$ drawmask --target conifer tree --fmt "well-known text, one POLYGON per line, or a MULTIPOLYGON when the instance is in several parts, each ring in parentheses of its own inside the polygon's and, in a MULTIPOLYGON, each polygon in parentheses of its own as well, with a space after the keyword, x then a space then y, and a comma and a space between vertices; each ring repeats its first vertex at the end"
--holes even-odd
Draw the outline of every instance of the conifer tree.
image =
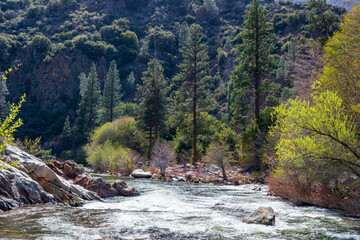
POLYGON ((87 78, 81 80, 86 81, 81 84, 82 89, 80 89, 80 97, 81 97, 77 113, 78 116, 76 121, 77 129, 77 135, 74 143, 78 146, 82 144, 86 143, 88 137, 90 132, 96 128, 99 118, 98 113, 100 106, 101 94, 100 85, 98 81, 97 76, 96 67, 94 63, 93 64, 91 70, 87 78))
POLYGON ((204 35, 201 26, 193 23, 190 28, 190 34, 181 51, 183 59, 179 66, 181 72, 174 77, 174 83, 178 88, 176 94, 177 105, 181 108, 179 110, 185 114, 191 112, 193 117, 192 124, 193 151, 192 158, 194 164, 198 158, 197 145, 198 139, 197 124, 197 118, 199 107, 204 111, 208 105, 210 93, 209 87, 211 82, 211 78, 209 75, 209 60, 207 47, 203 42, 204 35))
POLYGON ((69 116, 67 116, 65 120, 63 128, 61 141, 64 148, 65 149, 69 149, 71 146, 71 130, 69 116))
POLYGON ((121 88, 119 74, 115 60, 114 59, 111 63, 109 70, 107 74, 104 86, 104 88, 102 100, 102 105, 104 109, 104 114, 103 118, 105 122, 112 122, 114 119, 114 108, 120 103, 121 99, 121 94, 120 92, 121 88))
POLYGON ((271 43, 271 34, 270 34, 272 27, 267 18, 267 15, 264 7, 260 5, 259 0, 253 0, 251 4, 249 4, 245 18, 243 30, 239 34, 240 39, 244 42, 237 47, 240 54, 237 60, 238 65, 235 68, 232 75, 232 80, 234 85, 232 95, 233 99, 232 104, 233 116, 233 123, 240 128, 244 128, 246 120, 249 116, 249 111, 253 109, 253 113, 250 120, 253 118, 257 121, 260 115, 261 99, 261 94, 267 91, 263 87, 263 82, 269 72, 271 62, 269 59, 270 53, 273 46, 271 43))
POLYGON ((161 65, 157 59, 152 59, 148 64, 148 68, 143 74, 142 80, 144 85, 139 86, 137 94, 140 101, 139 107, 140 111, 139 117, 139 121, 142 126, 149 134, 150 146, 158 141, 159 135, 159 127, 163 126, 165 122, 166 107, 167 101, 167 92, 168 92, 166 79, 163 74, 163 69, 161 65), (152 142, 152 131, 154 131, 154 142, 152 142))
POLYGON ((131 92, 133 92, 135 88, 135 84, 136 80, 134 74, 134 73, 135 72, 131 71, 128 77, 127 82, 128 90, 131 92))
POLYGON ((5 117, 9 111, 10 110, 6 107, 8 106, 6 100, 6 96, 10 94, 9 93, 8 89, 6 85, 6 79, 0 79, 0 107, 1 117, 5 117))

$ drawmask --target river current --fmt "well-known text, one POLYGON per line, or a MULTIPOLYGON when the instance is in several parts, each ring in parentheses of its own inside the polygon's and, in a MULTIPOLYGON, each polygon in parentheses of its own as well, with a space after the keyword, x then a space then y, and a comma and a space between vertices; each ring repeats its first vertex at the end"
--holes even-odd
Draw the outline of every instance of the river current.
MULTIPOLYGON (((223 186, 204 184, 178 183, 169 183, 152 180, 137 179, 128 181, 129 186, 135 186, 140 192, 142 196, 130 198, 118 197, 108 199, 104 202, 90 202, 81 207, 76 208, 53 205, 38 205, 21 208, 6 212, 0 213, 0 239, 36 239, 53 240, 138 239, 262 239, 353 239, 360 240, 360 219, 345 217, 341 212, 313 207, 295 207, 278 198, 267 195, 265 186, 255 185, 223 186), (252 212, 261 206, 269 206, 274 209, 276 216, 275 226, 254 225, 241 222, 243 215, 252 212), (251 190, 255 187, 261 187, 261 191, 251 190)), ((116 179, 108 177, 109 182, 116 179)))

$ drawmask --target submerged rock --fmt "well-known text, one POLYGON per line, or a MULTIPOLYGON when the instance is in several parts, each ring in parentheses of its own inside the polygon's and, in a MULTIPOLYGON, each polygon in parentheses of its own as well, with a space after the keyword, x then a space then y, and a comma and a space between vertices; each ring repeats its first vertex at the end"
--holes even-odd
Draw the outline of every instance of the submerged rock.
POLYGON ((254 212, 247 216, 243 219, 243 222, 249 224, 258 224, 271 225, 275 225, 275 214, 273 208, 269 207, 260 207, 254 212))
POLYGON ((152 176, 153 175, 149 172, 145 172, 141 169, 135 169, 131 174, 132 177, 135 178, 151 178, 152 176))

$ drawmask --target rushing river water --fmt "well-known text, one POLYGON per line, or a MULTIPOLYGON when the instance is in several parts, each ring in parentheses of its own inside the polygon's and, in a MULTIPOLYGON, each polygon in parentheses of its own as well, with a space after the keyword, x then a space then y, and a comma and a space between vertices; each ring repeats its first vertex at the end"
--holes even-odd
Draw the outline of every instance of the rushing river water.
POLYGON ((130 180, 129 185, 137 187, 141 193, 140 197, 129 198, 119 197, 108 199, 104 202, 89 202, 82 207, 76 208, 48 205, 32 206, 0 213, 0 239, 55 239, 63 240, 122 239, 277 239, 360 239, 360 219, 346 218, 338 212, 314 207, 294 207, 276 197, 267 196, 264 185, 262 191, 251 190, 255 185, 229 186, 221 186, 200 184, 176 183, 167 183, 150 180, 130 180), (260 206, 270 206, 276 211, 276 226, 269 226, 246 224, 241 221, 243 214, 256 210, 260 206))

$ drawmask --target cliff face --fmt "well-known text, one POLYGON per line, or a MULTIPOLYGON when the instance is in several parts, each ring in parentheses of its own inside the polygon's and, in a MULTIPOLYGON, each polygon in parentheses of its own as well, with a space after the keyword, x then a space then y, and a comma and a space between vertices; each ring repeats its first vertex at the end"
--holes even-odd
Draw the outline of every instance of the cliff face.
POLYGON ((12 146, 8 146, 3 161, 0 161, 2 167, 0 170, 0 210, 10 210, 13 208, 36 203, 65 203, 73 206, 77 206, 82 204, 84 200, 101 200, 101 198, 120 196, 134 196, 139 195, 137 190, 128 186, 124 181, 116 181, 113 186, 100 178, 96 178, 91 176, 82 168, 72 161, 67 161, 64 163, 57 162, 46 164, 33 156, 28 154, 17 148, 12 146))

